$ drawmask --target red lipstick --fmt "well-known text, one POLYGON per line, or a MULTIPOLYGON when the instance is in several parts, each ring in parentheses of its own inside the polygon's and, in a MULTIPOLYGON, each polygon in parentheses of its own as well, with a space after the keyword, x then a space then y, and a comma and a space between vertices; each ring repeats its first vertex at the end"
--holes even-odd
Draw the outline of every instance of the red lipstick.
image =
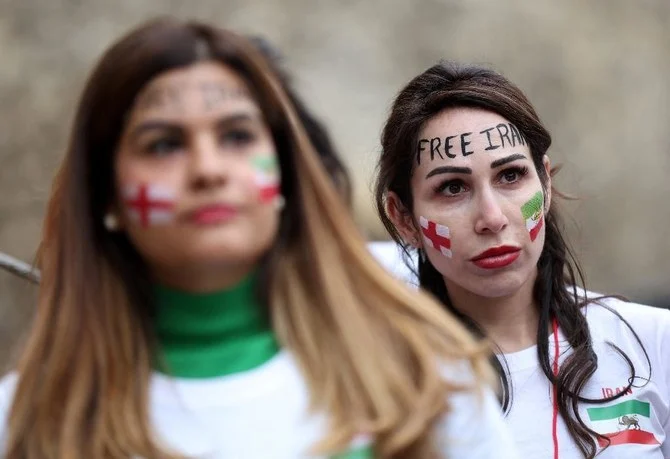
POLYGON ((219 204, 215 205, 204 206, 193 211, 189 216, 191 221, 200 225, 206 225, 220 223, 227 221, 235 217, 237 213, 237 209, 231 206, 219 204))
POLYGON ((501 246, 488 249, 470 260, 477 266, 483 269, 498 269, 512 264, 520 255, 520 248, 511 246, 501 246))

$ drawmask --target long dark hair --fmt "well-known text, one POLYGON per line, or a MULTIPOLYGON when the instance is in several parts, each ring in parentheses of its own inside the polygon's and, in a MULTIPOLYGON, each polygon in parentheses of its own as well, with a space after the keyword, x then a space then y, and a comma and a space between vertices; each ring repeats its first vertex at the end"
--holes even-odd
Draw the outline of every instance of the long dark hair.
MULTIPOLYGON (((489 69, 476 66, 464 66, 449 62, 441 62, 414 78, 397 96, 382 134, 382 153, 379 161, 375 193, 377 210, 384 225, 394 240, 404 247, 406 257, 410 258, 409 249, 386 212, 385 197, 389 191, 394 191, 409 212, 414 208, 410 183, 419 132, 425 122, 446 108, 459 107, 482 108, 499 114, 517 127, 528 143, 534 165, 547 196, 548 177, 543 164, 543 158, 551 144, 551 136, 540 120, 535 110, 521 90, 501 75, 489 69)), ((559 412, 565 421, 570 434, 586 457, 593 458, 598 450, 594 438, 607 439, 589 428, 582 420, 577 409, 579 402, 603 403, 625 395, 623 393, 604 399, 588 399, 580 395, 581 390, 597 369, 597 357, 594 351, 587 321, 580 309, 587 301, 581 300, 576 286, 584 286, 584 276, 574 255, 562 235, 560 220, 556 206, 551 206, 545 218, 546 230, 545 244, 537 265, 538 274, 533 292, 534 300, 541 307, 537 339, 537 352, 540 365, 548 380, 557 387, 559 412), (554 318, 574 351, 563 363, 557 376, 553 374, 549 353, 549 327, 554 318)), ((433 294, 453 313, 474 332, 480 336, 484 333, 474 321, 453 307, 443 277, 424 256, 418 256, 418 268, 410 266, 418 276, 421 287, 433 294)), ((506 412, 511 406, 513 389, 504 363, 494 356, 491 362, 501 378, 502 386, 501 402, 506 412)), ((631 372, 628 388, 632 387, 636 371, 629 358, 617 347, 610 343, 627 362, 631 372)))

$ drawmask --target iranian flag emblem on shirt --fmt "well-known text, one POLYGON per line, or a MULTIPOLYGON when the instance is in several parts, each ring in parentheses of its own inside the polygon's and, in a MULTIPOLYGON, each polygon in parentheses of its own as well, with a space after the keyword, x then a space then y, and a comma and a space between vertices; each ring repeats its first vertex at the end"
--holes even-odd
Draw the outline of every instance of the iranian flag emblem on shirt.
POLYGON ((280 187, 280 181, 279 172, 276 159, 274 156, 256 156, 253 160, 255 184, 257 185, 260 195, 260 200, 263 202, 269 202, 279 195, 280 187))
MULTIPOLYGON (((652 432, 651 413, 651 407, 649 403, 633 399, 609 406, 592 408, 587 409, 588 416, 594 429, 609 438, 610 445, 635 444, 646 444, 653 445, 659 443, 652 432)), ((599 447, 606 447, 608 442, 599 438, 599 447)))
POLYGON ((531 241, 535 240, 543 224, 543 195, 541 191, 538 191, 534 196, 521 207, 522 214, 525 221, 526 228, 529 233, 531 241))

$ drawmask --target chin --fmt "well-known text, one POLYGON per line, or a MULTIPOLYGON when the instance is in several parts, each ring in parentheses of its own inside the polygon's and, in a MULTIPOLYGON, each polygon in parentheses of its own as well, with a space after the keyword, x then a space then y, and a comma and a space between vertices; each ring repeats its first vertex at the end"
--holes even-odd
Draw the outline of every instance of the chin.
POLYGON ((219 244, 200 244, 189 248, 188 252, 183 254, 190 264, 199 265, 217 265, 240 264, 245 264, 258 261, 265 252, 261 247, 238 244, 223 243, 219 244))
POLYGON ((521 289, 527 282, 532 281, 531 276, 525 273, 513 272, 508 273, 500 273, 499 275, 483 278, 480 277, 460 283, 461 287, 469 291, 478 296, 486 298, 501 298, 513 295, 521 289))

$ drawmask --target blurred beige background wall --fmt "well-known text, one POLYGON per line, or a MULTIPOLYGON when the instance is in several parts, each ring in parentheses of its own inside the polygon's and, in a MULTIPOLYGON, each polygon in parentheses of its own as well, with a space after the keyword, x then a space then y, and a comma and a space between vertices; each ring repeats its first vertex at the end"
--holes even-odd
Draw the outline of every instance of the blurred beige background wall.
MULTIPOLYGON (((392 0, 344 1, 286 0, 200 0, 191 2, 172 0, 0 0, 0 250, 21 258, 31 259, 38 243, 41 221, 52 175, 63 152, 75 104, 89 69, 104 49, 129 28, 159 13, 207 20, 244 32, 264 35, 283 50, 299 91, 329 126, 356 184, 356 217, 371 238, 385 238, 371 206, 370 186, 380 130, 392 98, 404 83, 442 57, 491 64, 525 89, 553 135, 552 160, 565 165, 556 183, 563 190, 583 198, 565 207, 571 239, 583 262, 591 289, 620 293, 642 301, 669 298, 670 244, 666 231, 670 224, 667 200, 670 195, 670 2, 666 0, 533 0, 392 0)), ((0 274, 0 365, 9 357, 9 345, 18 338, 34 305, 34 288, 4 272, 0 274)))

